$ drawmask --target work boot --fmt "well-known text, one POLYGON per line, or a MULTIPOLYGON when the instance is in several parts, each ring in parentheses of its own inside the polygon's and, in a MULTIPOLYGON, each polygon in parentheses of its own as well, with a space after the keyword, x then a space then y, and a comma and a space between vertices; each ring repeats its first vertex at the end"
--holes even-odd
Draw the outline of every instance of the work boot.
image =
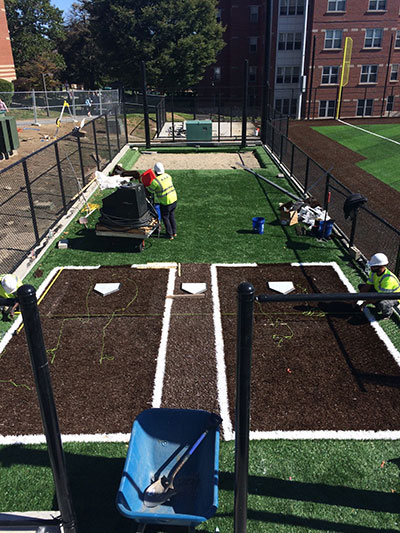
POLYGON ((12 321, 12 319, 10 315, 11 309, 8 307, 4 307, 2 310, 2 321, 4 322, 8 322, 12 321))

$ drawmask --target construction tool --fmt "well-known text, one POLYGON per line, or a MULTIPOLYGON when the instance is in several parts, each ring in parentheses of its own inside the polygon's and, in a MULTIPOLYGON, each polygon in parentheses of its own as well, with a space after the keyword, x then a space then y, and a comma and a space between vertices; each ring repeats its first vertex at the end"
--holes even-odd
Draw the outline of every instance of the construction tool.
POLYGON ((207 435, 209 431, 218 427, 222 421, 221 417, 215 413, 211 413, 205 430, 196 441, 182 456, 171 470, 167 476, 163 476, 151 483, 144 492, 143 500, 146 507, 156 507, 162 504, 178 492, 174 486, 175 477, 187 461, 207 435))
POLYGON ((73 116, 70 109, 70 106, 66 99, 64 99, 64 102, 61 110, 60 115, 56 120, 56 130, 54 136, 55 140, 57 137, 57 136, 59 129, 61 125, 61 121, 64 113, 64 110, 67 108, 69 112, 72 119, 73 119, 74 123, 78 122, 77 121, 73 116))

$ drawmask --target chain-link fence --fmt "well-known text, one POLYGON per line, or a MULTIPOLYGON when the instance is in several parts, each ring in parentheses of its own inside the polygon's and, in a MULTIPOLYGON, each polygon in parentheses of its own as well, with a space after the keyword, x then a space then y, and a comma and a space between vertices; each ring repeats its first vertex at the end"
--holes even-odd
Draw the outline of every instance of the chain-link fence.
POLYGON ((16 92, 12 93, 0 92, 0 98, 6 102, 9 110, 9 114, 15 117, 17 121, 28 121, 33 123, 37 123, 41 120, 52 119, 56 120, 59 116, 63 108, 65 101, 68 105, 68 111, 64 111, 64 120, 69 116, 76 119, 80 117, 95 116, 101 115, 113 111, 116 106, 119 107, 120 103, 119 91, 115 89, 107 90, 86 91, 82 90, 56 91, 38 91, 16 92))
POLYGON ((86 123, 84 128, 85 136, 80 136, 73 132, 66 135, 4 169, 0 170, 0 222, 4 230, 0 239, 0 272, 12 272, 40 242, 65 214, 93 174, 95 170, 102 170, 120 150, 126 142, 126 134, 123 117, 115 106, 114 112, 105 113, 86 123))
POLYGON ((386 254, 390 260, 389 267, 398 274, 400 270, 400 232, 380 216, 363 205, 358 209, 354 218, 345 218, 344 209, 344 202, 353 192, 333 176, 330 171, 323 168, 288 139, 286 135, 277 129, 272 123, 268 121, 266 135, 267 139, 266 143, 285 169, 287 173, 302 194, 306 192, 315 198, 319 204, 329 211, 329 216, 334 220, 337 227, 346 238, 350 246, 355 246, 367 258, 378 251, 386 254))

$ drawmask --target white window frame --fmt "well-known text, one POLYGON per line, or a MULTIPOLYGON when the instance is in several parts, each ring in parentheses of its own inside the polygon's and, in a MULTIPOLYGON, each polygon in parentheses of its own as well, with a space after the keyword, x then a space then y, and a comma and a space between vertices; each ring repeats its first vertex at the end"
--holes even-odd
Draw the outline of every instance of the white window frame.
POLYGON ((258 23, 259 21, 259 6, 257 5, 251 5, 250 8, 250 23, 258 23))
POLYGON ((382 48, 383 33, 383 29, 381 28, 368 28, 365 32, 364 48, 382 48))
POLYGON ((378 65, 363 65, 361 66, 360 77, 360 84, 376 84, 377 82, 378 69, 378 65))
POLYGON ((318 117, 321 118, 333 117, 335 116, 336 106, 336 100, 321 100, 319 103, 318 117))
POLYGON ((368 11, 386 11, 386 0, 369 0, 368 9, 368 11))
POLYGON ((334 29, 336 30, 326 30, 325 34, 324 49, 341 49, 342 47, 342 30, 338 29, 334 29), (340 46, 335 46, 335 45, 339 45, 340 46))
POLYGON ((400 48, 400 30, 397 30, 396 33, 395 39, 395 43, 394 47, 396 48, 400 48))
POLYGON ((399 65, 397 64, 392 64, 391 67, 390 77, 390 81, 393 82, 398 81, 399 67, 399 65))
POLYGON ((339 67, 337 66, 326 66, 322 68, 321 81, 321 85, 337 85, 339 82, 339 67), (336 82, 334 79, 332 78, 336 78, 336 82))
POLYGON ((345 12, 346 10, 346 0, 328 0, 327 12, 345 12))
POLYGON ((250 37, 249 38, 249 53, 253 54, 258 52, 258 37, 256 36, 252 36, 250 37))
POLYGON ((281 16, 287 16, 304 15, 305 4, 305 0, 280 0, 280 8, 279 12, 281 16))
POLYGON ((356 116, 373 116, 373 99, 358 99, 357 102, 356 112, 356 116), (359 108, 361 104, 363 106, 363 110, 362 114, 357 113, 359 108), (366 113, 366 109, 370 107, 370 111, 370 115, 366 113), (370 105, 368 102, 372 102, 370 105))
POLYGON ((278 67, 277 66, 276 81, 277 84, 288 84, 292 85, 294 84, 298 84, 300 79, 300 68, 297 66, 282 66, 278 67), (282 79, 282 82, 277 80, 282 79))

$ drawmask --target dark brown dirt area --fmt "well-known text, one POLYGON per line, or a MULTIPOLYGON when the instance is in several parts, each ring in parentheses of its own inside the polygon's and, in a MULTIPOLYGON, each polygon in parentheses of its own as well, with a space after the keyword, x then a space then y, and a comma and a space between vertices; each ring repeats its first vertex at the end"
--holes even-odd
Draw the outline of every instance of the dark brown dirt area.
MULTIPOLYGON (((63 270, 39 305, 61 431, 66 434, 130 432, 132 423, 139 412, 152 406, 154 383, 166 301, 172 301, 161 402, 161 407, 200 408, 218 412, 217 379, 210 268, 208 264, 184 265, 180 276, 176 273, 174 294, 183 294, 180 282, 207 282, 205 297, 166 299, 168 279, 174 272, 167 269, 140 269, 125 267, 102 267, 98 269, 63 270), (96 282, 121 282, 120 291, 105 297, 93 291, 96 282)), ((256 304, 252 377, 252 429, 261 431, 314 429, 318 430, 399 429, 400 411, 400 369, 370 325, 346 304, 316 305, 312 306, 276 304, 256 304)), ((227 372, 230 411, 233 420, 235 399, 236 341, 236 297, 238 284, 245 279, 254 284, 257 294, 270 292, 265 281, 292 280, 297 293, 312 292, 347 292, 332 267, 292 267, 288 265, 260 265, 256 267, 218 267, 218 282, 227 372)), ((0 356, 0 435, 43 433, 24 332, 23 328, 10 342, 0 356)))
MULTIPOLYGON (((292 120, 289 126, 289 139, 326 170, 332 168, 331 174, 345 185, 353 192, 359 192, 368 198, 368 208, 374 211, 395 227, 399 229, 398 208, 400 201, 400 193, 357 166, 358 162, 365 158, 312 129, 317 126, 329 126, 341 124, 335 120, 297 121, 292 120)), ((391 123, 400 123, 400 118, 391 118, 389 119, 379 119, 345 120, 348 122, 361 127, 366 124, 391 123)))

